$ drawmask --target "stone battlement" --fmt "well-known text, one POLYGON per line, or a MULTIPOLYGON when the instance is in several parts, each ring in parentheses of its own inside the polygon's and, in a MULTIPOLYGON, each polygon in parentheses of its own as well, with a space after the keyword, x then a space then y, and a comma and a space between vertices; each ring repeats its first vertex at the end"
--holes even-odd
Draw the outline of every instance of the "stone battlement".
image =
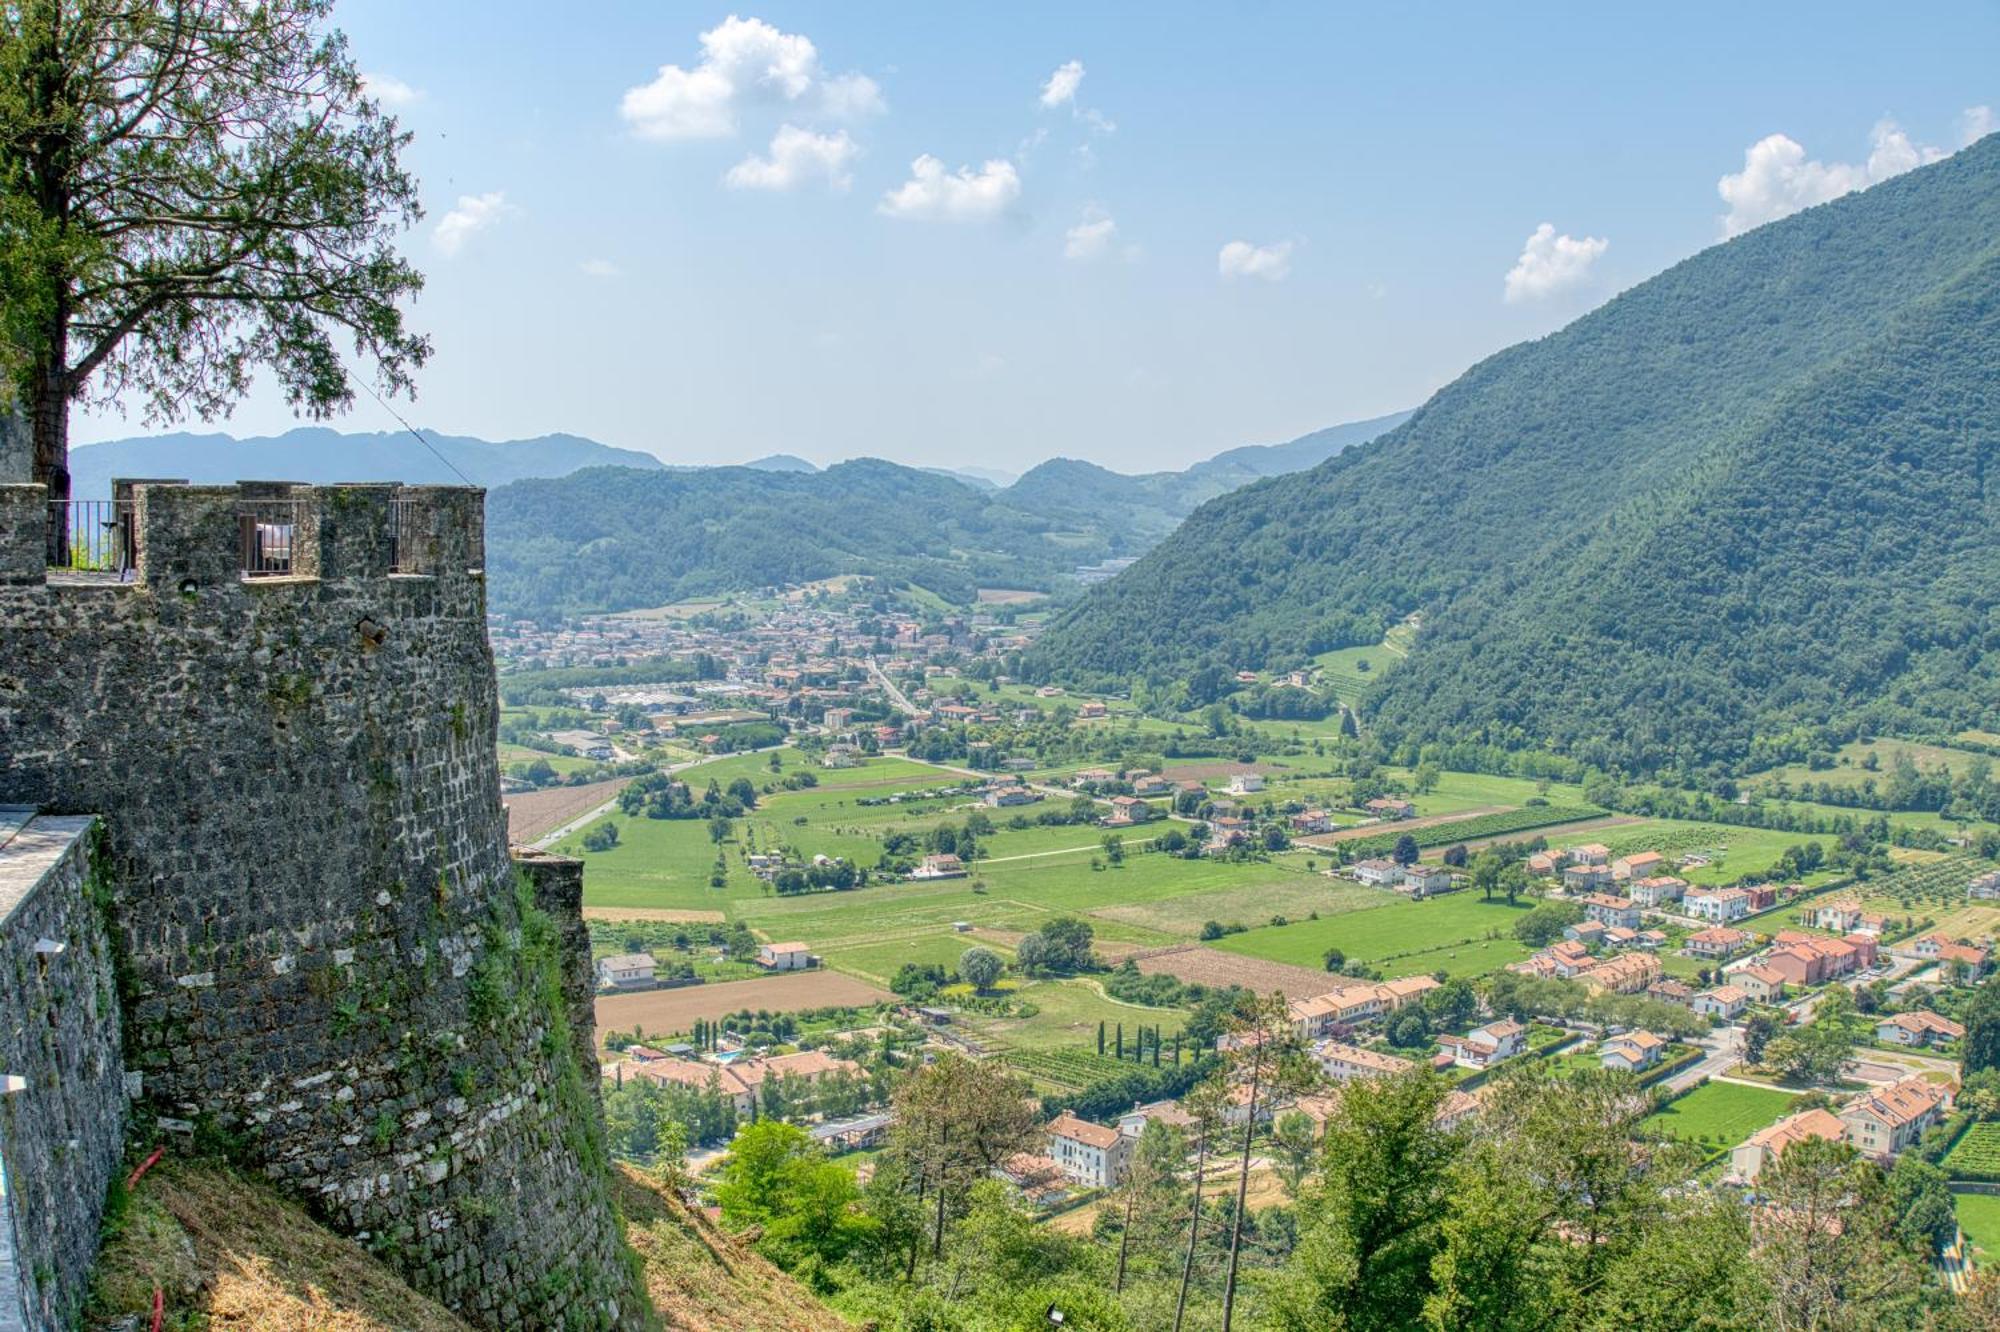
POLYGON ((291 579, 352 580, 398 577, 460 578, 481 576, 484 563, 483 490, 473 487, 354 484, 319 486, 282 482, 242 482, 232 486, 195 486, 169 481, 120 481, 111 501, 83 502, 52 512, 43 486, 0 484, 0 584, 71 583, 67 568, 51 569, 51 525, 66 526, 127 581, 155 586, 291 579))

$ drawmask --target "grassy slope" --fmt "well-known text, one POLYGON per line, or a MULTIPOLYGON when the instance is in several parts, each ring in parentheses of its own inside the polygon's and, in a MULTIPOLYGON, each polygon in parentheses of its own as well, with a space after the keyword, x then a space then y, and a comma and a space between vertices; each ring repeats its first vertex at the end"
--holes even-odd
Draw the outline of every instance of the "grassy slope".
POLYGON ((614 1198, 626 1221, 628 1241, 643 1262, 646 1287, 654 1305, 670 1327, 695 1332, 840 1332, 849 1326, 823 1306, 791 1278, 719 1230, 706 1218, 659 1190, 636 1171, 620 1166, 614 1176, 614 1198))
POLYGON ((285 1332, 469 1332, 468 1325, 446 1309, 414 1291, 357 1244, 333 1234, 265 1186, 217 1165, 166 1161, 146 1175, 99 1260, 91 1314, 101 1321, 129 1314, 149 1315, 155 1284, 165 1292, 166 1328, 232 1327, 285 1332))
MULTIPOLYGON (((125 1315, 149 1316, 155 1284, 165 1291, 166 1329, 240 1328, 266 1332, 471 1332, 469 1324, 413 1290, 358 1245, 329 1231, 264 1185, 216 1164, 169 1161, 148 1173, 99 1260, 91 1319, 102 1323, 125 1315)), ((670 1327, 696 1332, 834 1332, 847 1326, 795 1282, 636 1173, 622 1168, 614 1178, 614 1194, 655 1307, 670 1327)))

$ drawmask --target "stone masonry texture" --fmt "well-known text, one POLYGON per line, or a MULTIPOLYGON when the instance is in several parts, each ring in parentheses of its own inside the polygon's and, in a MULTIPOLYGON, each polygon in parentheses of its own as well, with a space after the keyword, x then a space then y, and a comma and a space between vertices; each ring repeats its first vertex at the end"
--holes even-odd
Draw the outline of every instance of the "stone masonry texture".
POLYGON ((479 491, 437 487, 245 485, 240 488, 140 485, 133 490, 137 569, 127 576, 42 576, 40 487, 0 485, 0 802, 99 816, 124 1018, 124 1057, 162 1131, 207 1135, 384 1257, 414 1285, 489 1328, 624 1327, 643 1323, 604 1180, 599 1109, 586 1006, 575 1002, 580 878, 549 857, 519 873, 509 856, 494 753, 497 701, 485 616, 479 491), (283 576, 243 577, 243 550, 254 545, 283 576))
POLYGON ((35 816, 31 810, 0 808, 0 1072, 20 1080, 15 1090, 0 1099, 0 1164, 6 1184, 0 1191, 0 1329, 51 1332, 75 1326, 84 1302, 109 1186, 120 1170, 125 1124, 125 1096, 115 969, 98 902, 91 856, 94 821, 87 817, 35 816))

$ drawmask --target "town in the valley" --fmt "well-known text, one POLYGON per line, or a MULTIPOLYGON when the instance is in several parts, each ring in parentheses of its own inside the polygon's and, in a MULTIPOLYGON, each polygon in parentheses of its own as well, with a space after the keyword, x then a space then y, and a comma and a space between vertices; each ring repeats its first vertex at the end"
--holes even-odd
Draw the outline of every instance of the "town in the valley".
MULTIPOLYGON (((1709 1181, 1751 1192, 1771 1162, 1808 1138, 1843 1144, 1885 1165, 1916 1149, 1971 1184, 2000 1149, 2000 1090, 1959 1067, 1967 1010, 2000 929, 1994 829, 1934 812, 1838 808, 1813 783, 1987 782, 1992 764, 1982 751, 1868 741, 1819 771, 1747 774, 1738 798, 1688 812, 1648 813, 1647 793, 1560 770, 1506 777, 1453 770, 1449 754, 1383 752, 1354 723, 1348 700, 1401 656, 1397 637, 1274 678, 1243 671, 1213 701, 1086 695, 1018 678, 1042 617, 1035 596, 1000 594, 971 613, 927 610, 848 581, 547 626, 498 620, 504 770, 515 838, 582 858, 600 992, 597 1015, 614 1148, 646 1162, 661 1150, 660 1117, 699 1178, 746 1123, 780 1119, 867 1174, 895 1124, 895 1076, 950 1052, 1007 1069, 1040 1097, 1041 1129, 991 1172, 1056 1227, 1084 1234, 1125 1182, 1148 1123, 1171 1125, 1188 1144, 1200 1121, 1184 1100, 1220 1062, 1238 1083, 1218 1123, 1251 1126, 1247 1197, 1286 1198, 1285 1145, 1312 1141, 1351 1084, 1430 1066, 1450 1087, 1435 1112, 1444 1126, 1471 1121, 1508 1066, 1618 1070, 1647 1101, 1638 1131, 1693 1148, 1709 1181), (1249 1092, 1240 1069, 1245 1045, 1280 1039, 1304 1059, 1308 1080, 1249 1092), (1245 1033, 1223 1017, 1225 995, 1281 996, 1283 1031, 1245 1033)), ((1963 1281, 1984 1243, 2000 1248, 2000 1209, 1974 1189, 1956 1196, 1962 1230, 1937 1259, 1947 1281, 1963 1281)))

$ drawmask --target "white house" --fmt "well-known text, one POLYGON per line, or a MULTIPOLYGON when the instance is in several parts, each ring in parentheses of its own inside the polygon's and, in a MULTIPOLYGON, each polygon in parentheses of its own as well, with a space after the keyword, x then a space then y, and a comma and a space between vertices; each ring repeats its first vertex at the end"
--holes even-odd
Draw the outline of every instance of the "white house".
POLYGON ((1251 772, 1236 774, 1230 777, 1227 788, 1230 793, 1240 795, 1257 793, 1264 790, 1265 782, 1262 774, 1251 772))
POLYGON ((1951 1088, 1928 1081, 1921 1075, 1913 1075, 1895 1083, 1863 1093, 1838 1112, 1848 1142, 1863 1154, 1883 1161, 1893 1157, 1916 1141, 1924 1130, 1943 1119, 1951 1107, 1951 1088))
POLYGON ((1876 1030, 1877 1039, 1884 1043, 1912 1046, 1928 1046, 1940 1040, 1959 1040, 1965 1035, 1965 1028, 1960 1024, 1928 1010, 1920 1010, 1892 1015, 1878 1022, 1876 1030))
POLYGON ((1400 888, 1417 899, 1451 891, 1452 875, 1448 869, 1414 864, 1404 868, 1400 877, 1400 888))
POLYGON ((1323 1041, 1313 1047, 1314 1058, 1329 1077, 1342 1082, 1360 1078, 1391 1076, 1408 1071, 1412 1066, 1410 1061, 1384 1053, 1335 1041, 1323 1041))
POLYGON ((947 853, 926 855, 918 867, 911 872, 912 879, 943 879, 963 877, 968 873, 958 855, 947 853))
POLYGON ((1751 914, 1751 895, 1739 888, 1720 888, 1688 893, 1684 900, 1684 907, 1688 914, 1698 918, 1725 924, 1751 914))
POLYGON ((1403 868, 1390 859, 1372 858, 1356 862, 1351 868, 1352 875, 1357 882, 1374 886, 1394 886, 1401 882, 1403 868))
POLYGON ((1437 1037, 1440 1050, 1451 1055, 1454 1063, 1469 1068, 1482 1069, 1519 1054, 1525 1049, 1525 1028, 1518 1022, 1506 1018, 1476 1029, 1462 1037, 1447 1035, 1437 1037))
POLYGON ((756 962, 761 966, 773 971, 786 971, 806 969, 811 966, 811 955, 806 945, 800 942, 784 942, 761 944, 756 962))
POLYGON ((598 983, 601 988, 616 990, 649 989, 656 985, 655 960, 648 952, 607 956, 597 961, 596 970, 598 983))
POLYGON ((1124 1179, 1134 1139, 1115 1129, 1085 1121, 1066 1111, 1049 1124, 1046 1129, 1048 1154, 1067 1177, 1084 1186, 1094 1188, 1114 1188, 1124 1179))
POLYGON ((1605 1040, 1600 1047, 1600 1062, 1603 1067, 1637 1073, 1653 1067, 1663 1056, 1668 1044, 1665 1038, 1648 1031, 1640 1030, 1605 1040))
POLYGON ((1690 1004, 1690 1008, 1697 1014, 1725 1019, 1732 1019, 1741 1013, 1748 1005, 1749 997, 1745 991, 1735 985, 1723 985, 1696 994, 1690 1004))

